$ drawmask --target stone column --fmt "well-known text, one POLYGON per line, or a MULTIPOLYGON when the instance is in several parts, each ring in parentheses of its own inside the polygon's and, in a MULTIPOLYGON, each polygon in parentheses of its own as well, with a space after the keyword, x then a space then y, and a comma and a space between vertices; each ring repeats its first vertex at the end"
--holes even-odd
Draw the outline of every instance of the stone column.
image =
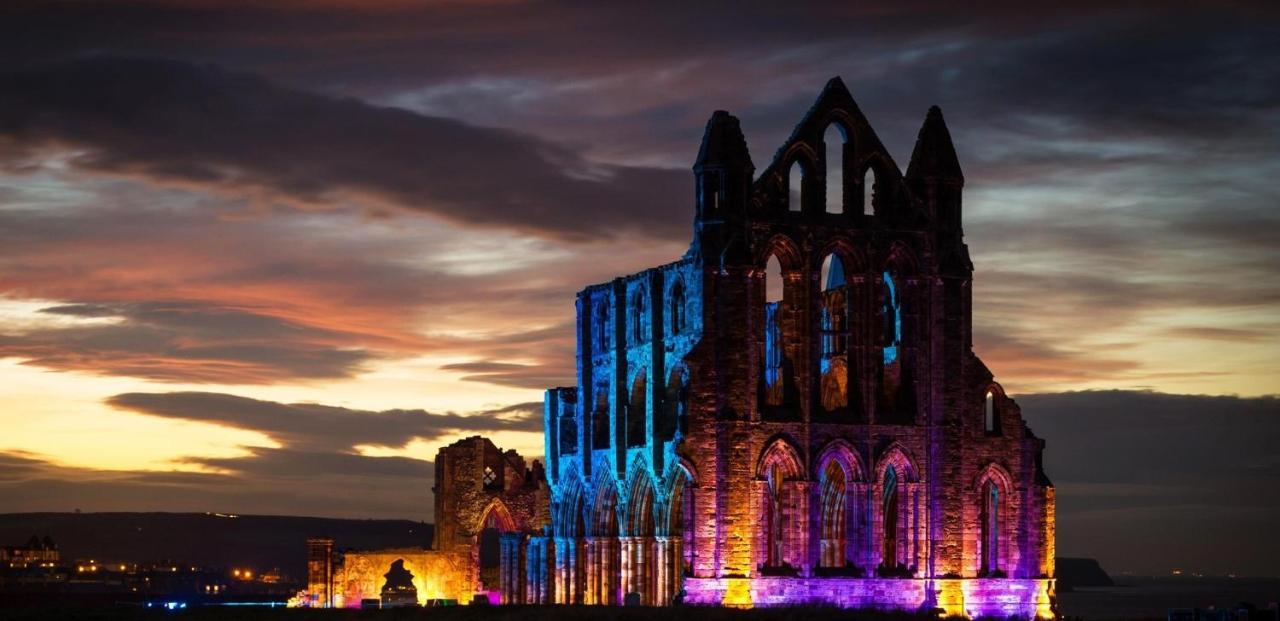
POLYGON ((669 605, 672 594, 671 587, 671 575, 673 568, 671 553, 670 539, 664 536, 654 537, 654 569, 652 573, 655 583, 655 598, 654 605, 669 605))
POLYGON ((556 546, 556 556, 554 556, 554 563, 552 573, 553 594, 552 602, 560 604, 564 603, 564 571, 564 549, 566 546, 563 539, 558 536, 552 540, 556 546))
POLYGON ((519 535, 511 533, 501 533, 500 540, 499 585, 500 603, 505 604, 514 603, 514 592, 518 583, 514 575, 517 565, 518 555, 519 535))
POLYGON ((560 590, 562 603, 569 604, 577 604, 581 603, 578 585, 578 541, 574 538, 565 538, 563 542, 565 563, 564 570, 564 581, 560 590))
POLYGON ((619 572, 615 568, 620 567, 620 561, 618 557, 621 545, 621 539, 617 537, 609 537, 602 541, 600 566, 601 570, 601 604, 615 605, 620 603, 618 594, 620 577, 619 572))
POLYGON ((635 568, 634 545, 634 538, 629 536, 619 537, 620 569, 620 581, 619 585, 622 599, 624 603, 627 594, 633 592, 634 588, 634 572, 635 568))
POLYGON ((652 539, 648 537, 634 537, 632 545, 633 563, 631 592, 638 593, 642 605, 652 605, 651 590, 651 561, 652 539))
POLYGON ((583 573, 584 583, 584 588, 582 600, 583 604, 593 604, 597 603, 595 598, 598 591, 596 564, 597 553, 594 537, 585 537, 581 542, 584 552, 582 565, 578 570, 583 573))
POLYGON ((526 603, 541 604, 546 603, 544 596, 546 588, 546 545, 547 539, 544 535, 529 538, 527 554, 525 588, 525 599, 526 603))

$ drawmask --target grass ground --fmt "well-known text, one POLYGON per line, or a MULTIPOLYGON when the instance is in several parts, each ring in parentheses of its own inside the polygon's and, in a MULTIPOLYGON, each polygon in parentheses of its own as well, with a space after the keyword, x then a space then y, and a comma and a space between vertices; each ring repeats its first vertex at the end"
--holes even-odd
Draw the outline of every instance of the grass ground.
POLYGON ((743 610, 693 607, 667 608, 639 608, 532 606, 413 608, 382 610, 326 610, 210 607, 171 611, 119 606, 92 607, 51 604, 47 606, 0 610, 0 621, 29 621, 61 619, 92 621, 220 621, 224 620, 249 621, 588 621, 917 621, 934 621, 930 615, 871 611, 856 611, 815 607, 743 610))

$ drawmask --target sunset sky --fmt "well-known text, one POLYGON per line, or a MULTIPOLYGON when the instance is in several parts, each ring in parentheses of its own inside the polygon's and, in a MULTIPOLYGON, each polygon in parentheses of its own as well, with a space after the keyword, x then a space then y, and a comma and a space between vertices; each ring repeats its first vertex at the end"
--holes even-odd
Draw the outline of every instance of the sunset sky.
POLYGON ((0 19, 0 511, 169 510, 430 519, 430 463, 440 446, 477 432, 533 458, 541 454, 541 388, 574 383, 574 293, 589 284, 676 259, 691 239, 693 162, 706 118, 718 108, 739 116, 757 167, 762 169, 830 77, 842 77, 901 168, 930 105, 942 106, 966 174, 965 231, 975 266, 975 347, 1047 443, 1048 471, 1059 487, 1059 554, 1099 556, 1115 569, 1161 571, 1177 563, 1218 572, 1274 572, 1280 512, 1280 322, 1280 13, 1275 4, 1070 3, 1071 9, 1020 12, 1027 2, 960 10, 947 3, 740 3, 375 2, 3 3, 0 19))

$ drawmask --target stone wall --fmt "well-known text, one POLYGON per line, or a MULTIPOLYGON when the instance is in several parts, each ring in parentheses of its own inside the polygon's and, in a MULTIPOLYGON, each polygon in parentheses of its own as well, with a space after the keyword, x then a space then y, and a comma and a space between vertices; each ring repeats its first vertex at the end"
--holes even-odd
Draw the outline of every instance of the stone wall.
POLYGON ((960 614, 999 609, 1023 616, 1044 616, 1052 583, 1053 489, 1039 461, 1043 445, 972 349, 972 268, 961 225, 962 171, 939 109, 930 109, 905 174, 897 167, 839 79, 830 82, 769 165, 757 176, 737 119, 721 111, 711 116, 694 168, 696 186, 693 243, 680 261, 587 287, 578 296, 578 386, 547 391, 546 410, 552 536, 536 540, 526 575, 531 593, 561 603, 616 604, 630 596, 645 604, 668 604, 685 587, 689 601, 733 605, 808 603, 906 608, 943 606, 960 614), (839 157, 841 195, 827 197, 827 159, 839 157))
POLYGON ((404 568, 413 574, 413 582, 420 605, 434 599, 449 599, 461 602, 469 602, 475 590, 468 571, 469 559, 468 555, 412 548, 365 551, 351 551, 343 554, 343 562, 334 573, 335 598, 334 607, 359 608, 363 599, 380 599, 382 587, 386 581, 385 575, 395 561, 403 561, 404 568))
MULTIPOLYGON (((530 467, 516 451, 503 451, 486 438, 473 436, 448 445, 437 452, 434 513, 435 534, 432 549, 413 548, 333 552, 336 542, 325 537, 308 540, 308 588, 292 601, 298 605, 318 607, 359 607, 363 599, 379 599, 388 572, 398 560, 411 573, 419 605, 436 598, 466 603, 479 593, 498 600, 501 588, 485 588, 481 580, 481 533, 487 528, 497 529, 508 542, 541 532, 549 526, 549 490, 542 465, 535 461, 530 467)), ((504 542, 500 551, 503 566, 493 568, 504 584, 517 575, 523 559, 517 547, 514 558, 507 555, 512 546, 504 542)))

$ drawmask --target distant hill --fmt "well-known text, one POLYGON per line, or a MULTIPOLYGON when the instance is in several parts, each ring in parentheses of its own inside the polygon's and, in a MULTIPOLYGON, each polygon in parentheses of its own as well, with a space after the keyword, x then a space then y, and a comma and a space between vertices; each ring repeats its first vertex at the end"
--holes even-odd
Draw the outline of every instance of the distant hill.
POLYGON ((1055 575, 1057 579, 1058 591, 1070 591, 1077 587, 1101 587, 1114 586, 1114 582, 1096 559, 1084 558, 1056 557, 1055 575))
POLYGON ((308 536, 333 536, 338 549, 357 549, 418 546, 429 547, 432 541, 433 525, 405 520, 362 520, 307 517, 242 515, 235 517, 189 513, 0 513, 0 545, 22 545, 33 535, 53 537, 66 560, 85 559, 150 562, 170 561, 214 567, 244 566, 263 571, 277 567, 295 579, 305 579, 305 541, 308 536))
MULTIPOLYGON (((338 549, 368 549, 432 545, 433 525, 406 520, 362 520, 308 517, 243 515, 234 517, 192 513, 0 513, 0 545, 23 545, 32 535, 50 536, 57 542, 65 560, 94 558, 101 561, 178 562, 213 567, 250 567, 262 572, 276 566, 297 580, 305 579, 305 539, 311 536, 333 536, 338 549)), ((1060 588, 1113 585, 1111 579, 1094 558, 1057 558, 1056 572, 1060 588)))

